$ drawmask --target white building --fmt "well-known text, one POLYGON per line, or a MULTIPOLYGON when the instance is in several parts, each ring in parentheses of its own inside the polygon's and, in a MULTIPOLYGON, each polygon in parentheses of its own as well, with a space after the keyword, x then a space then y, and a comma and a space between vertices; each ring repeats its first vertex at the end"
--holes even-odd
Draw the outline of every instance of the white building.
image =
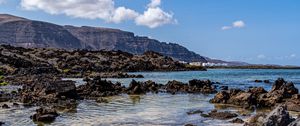
POLYGON ((189 63, 189 65, 196 66, 205 66, 209 67, 214 66, 228 66, 228 64, 226 63, 213 63, 209 62, 205 63, 199 62, 193 62, 189 63))

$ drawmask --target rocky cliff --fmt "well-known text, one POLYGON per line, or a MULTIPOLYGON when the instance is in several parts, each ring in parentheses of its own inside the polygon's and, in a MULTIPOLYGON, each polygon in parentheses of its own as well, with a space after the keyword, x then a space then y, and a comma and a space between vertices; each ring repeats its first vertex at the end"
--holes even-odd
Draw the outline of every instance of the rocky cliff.
POLYGON ((154 51, 163 54, 163 55, 172 57, 175 59, 186 61, 197 61, 206 62, 206 59, 198 54, 195 53, 178 44, 161 42, 157 40, 144 37, 135 36, 133 32, 128 32, 116 29, 103 28, 97 27, 89 27, 85 26, 81 27, 69 26, 62 26, 50 23, 40 21, 36 21, 23 18, 6 14, 0 14, 0 44, 7 44, 15 46, 28 47, 46 47, 55 48, 72 49, 107 50, 119 50, 131 53, 137 54, 141 54, 147 51, 154 51))

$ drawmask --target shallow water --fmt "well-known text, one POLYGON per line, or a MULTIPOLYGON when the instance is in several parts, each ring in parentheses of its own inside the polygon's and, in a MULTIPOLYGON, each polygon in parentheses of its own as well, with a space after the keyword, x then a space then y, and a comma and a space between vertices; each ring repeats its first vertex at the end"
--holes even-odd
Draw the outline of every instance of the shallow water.
MULTIPOLYGON (((82 126, 83 125, 94 125, 98 126, 115 125, 130 126, 141 125, 150 126, 157 125, 157 126, 164 125, 182 125, 190 123, 200 125, 198 126, 209 125, 213 126, 218 125, 237 125, 235 124, 228 123, 228 120, 215 120, 201 117, 199 114, 191 115, 187 115, 186 112, 199 109, 207 112, 218 107, 208 102, 214 95, 190 94, 183 94, 173 95, 161 93, 159 94, 152 94, 150 93, 146 95, 136 96, 130 96, 125 94, 120 96, 109 97, 109 103, 97 103, 93 101, 81 100, 76 112, 61 112, 61 115, 52 123, 46 125, 57 125, 61 126, 66 125, 82 126)), ((149 72, 133 73, 136 74, 142 74, 146 78, 135 79, 141 81, 152 80, 164 84, 171 80, 176 80, 184 82, 193 79, 209 79, 213 81, 221 82, 221 85, 226 85, 232 88, 246 88, 250 86, 261 86, 267 89, 271 88, 272 84, 257 83, 253 83, 253 80, 258 79, 262 80, 267 79, 273 81, 280 77, 282 77, 289 81, 293 81, 298 88, 300 87, 300 70, 239 70, 215 69, 214 70, 185 72, 149 72)), ((25 108, 21 106, 19 107, 13 107, 10 109, 0 109, 0 121, 6 122, 6 125, 37 125, 31 121, 29 117, 34 113, 36 107, 30 108, 25 108)), ((118 81, 127 86, 132 79, 108 79, 114 81, 118 81)), ((240 113, 244 113, 248 111, 236 108, 224 108, 223 110, 234 111, 240 113)), ((84 82, 80 79, 72 79, 76 80, 78 85, 84 82)), ((244 119, 248 117, 239 117, 244 119)))

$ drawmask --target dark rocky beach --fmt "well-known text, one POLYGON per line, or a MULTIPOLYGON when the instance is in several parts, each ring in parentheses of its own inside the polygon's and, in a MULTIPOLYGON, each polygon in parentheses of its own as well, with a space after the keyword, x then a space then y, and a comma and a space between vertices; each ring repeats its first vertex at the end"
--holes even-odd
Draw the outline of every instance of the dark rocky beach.
MULTIPOLYGON (((300 97, 298 89, 293 83, 280 78, 271 83, 269 80, 253 80, 254 83, 261 83, 273 85, 269 91, 261 87, 234 88, 229 85, 225 86, 222 83, 209 80, 203 80, 195 78, 191 79, 187 82, 183 82, 176 80, 172 80, 165 83, 158 83, 154 80, 142 81, 137 81, 134 79, 143 78, 144 75, 128 73, 126 72, 151 71, 181 71, 206 70, 205 68, 199 67, 193 67, 179 63, 171 58, 159 54, 154 52, 147 52, 142 55, 135 55, 119 51, 95 51, 79 50, 69 51, 57 49, 30 49, 8 46, 0 46, 1 76, 0 81, 1 87, 12 86, 18 86, 18 89, 10 91, 0 91, 0 101, 1 109, 5 109, 16 108, 20 106, 27 107, 36 108, 36 113, 27 116, 37 124, 50 124, 60 117, 60 111, 72 112, 76 112, 79 104, 83 101, 90 101, 101 104, 110 102, 109 97, 126 95, 133 96, 141 96, 149 94, 158 94, 179 95, 185 94, 213 96, 208 102, 217 106, 234 106, 249 111, 257 111, 263 109, 270 110, 266 113, 260 113, 258 112, 254 115, 245 115, 233 112, 214 109, 209 111, 205 110, 192 110, 186 114, 189 116, 198 115, 204 118, 208 118, 218 120, 224 120, 234 125, 237 124, 249 126, 287 126, 285 125, 295 126, 299 124, 299 119, 291 116, 288 112, 300 112, 300 97), (120 82, 113 82, 105 78, 133 78, 129 85, 125 85, 120 82), (74 81, 62 79, 64 78, 83 78, 83 84, 77 85, 74 81), (239 118, 242 116, 250 117, 247 120, 239 118)), ((8 120, 0 120, 4 126, 8 120)), ((185 125, 198 125, 190 123, 185 125)))

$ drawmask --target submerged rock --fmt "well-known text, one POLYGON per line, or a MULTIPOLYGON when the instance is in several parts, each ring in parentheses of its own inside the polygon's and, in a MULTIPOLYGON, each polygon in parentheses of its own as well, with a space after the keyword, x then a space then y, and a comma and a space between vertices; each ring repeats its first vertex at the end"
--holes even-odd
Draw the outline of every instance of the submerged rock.
POLYGON ((198 114, 200 114, 204 112, 201 110, 193 110, 186 113, 189 115, 198 114))
POLYGON ((233 118, 239 116, 237 114, 229 112, 224 112, 210 111, 212 112, 208 113, 208 116, 215 119, 225 120, 233 118))
POLYGON ((36 110, 36 112, 32 117, 31 115, 31 119, 34 121, 41 122, 47 122, 45 123, 53 122, 59 115, 56 111, 55 109, 51 108, 40 108, 36 110))
POLYGON ((241 119, 239 118, 235 118, 237 119, 234 119, 228 122, 235 123, 243 124, 245 122, 241 119))
POLYGON ((7 104, 3 104, 2 107, 3 109, 7 109, 10 108, 7 104))

